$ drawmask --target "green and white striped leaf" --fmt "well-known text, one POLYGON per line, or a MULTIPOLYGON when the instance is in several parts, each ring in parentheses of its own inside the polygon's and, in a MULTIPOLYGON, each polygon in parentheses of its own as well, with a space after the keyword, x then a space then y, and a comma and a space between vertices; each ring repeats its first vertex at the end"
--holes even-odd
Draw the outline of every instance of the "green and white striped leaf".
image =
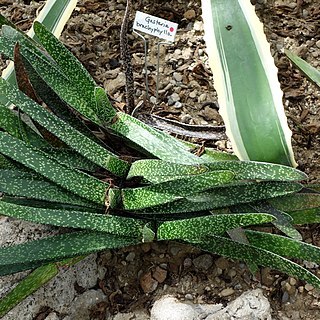
POLYGON ((174 202, 152 207, 139 211, 140 213, 154 215, 161 214, 186 213, 198 212, 216 209, 244 203, 247 203, 259 200, 268 199, 292 193, 297 192, 303 187, 299 184, 295 183, 271 182, 262 182, 255 183, 244 183, 222 187, 216 187, 211 190, 189 196, 184 199, 181 199, 174 202))
POLYGON ((248 0, 202 0, 202 14, 204 22, 205 38, 210 66, 213 72, 214 82, 218 95, 220 111, 225 123, 227 132, 236 155, 242 160, 249 160, 278 163, 291 166, 296 166, 291 145, 291 132, 288 127, 282 103, 282 93, 277 76, 277 70, 270 52, 270 48, 263 31, 263 27, 255 13, 254 8, 248 0))
POLYGON ((101 181, 82 172, 75 169, 71 169, 51 159, 44 153, 38 150, 33 149, 29 147, 23 142, 5 133, 0 131, 0 153, 1 153, 22 164, 60 186, 90 201, 100 204, 104 204, 106 192, 108 185, 101 181))
POLYGON ((11 203, 0 201, 0 211, 3 215, 36 223, 47 224, 57 226, 72 228, 76 228, 110 233, 115 235, 139 238, 142 239, 142 232, 143 226, 139 220, 137 219, 121 217, 104 214, 96 214, 89 212, 65 210, 44 209, 18 205, 11 203))
POLYGON ((229 171, 215 171, 194 176, 161 183, 145 187, 135 188, 127 188, 121 190, 121 197, 123 208, 126 210, 139 210, 150 207, 171 202, 205 190, 213 188, 214 186, 227 184, 232 181, 234 174, 229 171))
POLYGON ((166 222, 159 227, 157 236, 159 240, 181 239, 182 240, 191 241, 212 235, 223 235, 226 231, 245 226, 253 225, 272 222, 275 219, 272 215, 260 213, 246 213, 244 214, 221 214, 188 219, 166 222))
POLYGON ((242 244, 226 238, 217 236, 211 236, 202 240, 195 245, 204 250, 230 258, 235 259, 242 260, 250 263, 251 262, 255 263, 260 266, 269 267, 285 273, 294 277, 296 277, 309 283, 318 288, 320 288, 320 279, 306 269, 295 263, 281 256, 269 251, 252 245, 242 244))
POLYGON ((286 50, 284 51, 287 56, 294 64, 296 66, 312 81, 319 87, 320 87, 320 71, 315 68, 304 60, 292 52, 288 51, 290 50, 286 50))
POLYGON ((5 247, 0 248, 0 276, 15 273, 21 271, 35 268, 50 262, 59 261, 63 259, 87 254, 108 249, 114 249, 137 244, 142 242, 136 238, 122 237, 102 232, 96 232, 82 231, 54 236, 39 240, 32 241, 18 245, 5 247))

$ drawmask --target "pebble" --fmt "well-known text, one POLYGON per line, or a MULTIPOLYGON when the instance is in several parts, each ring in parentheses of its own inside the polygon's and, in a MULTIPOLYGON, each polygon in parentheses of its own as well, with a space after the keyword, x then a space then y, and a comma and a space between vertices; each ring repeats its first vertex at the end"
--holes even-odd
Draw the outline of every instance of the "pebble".
POLYGON ((193 295, 188 293, 189 294, 185 294, 185 299, 188 300, 193 300, 194 299, 193 295))
POLYGON ((319 39, 316 43, 317 48, 319 48, 320 50, 320 41, 319 39))
POLYGON ((156 97, 152 96, 150 98, 150 103, 155 104, 157 103, 157 101, 156 97))
POLYGON ((314 288, 315 287, 310 284, 307 284, 303 287, 308 291, 312 291, 314 288))
POLYGON ((182 74, 178 73, 179 72, 175 72, 173 73, 173 77, 177 82, 181 82, 183 78, 182 74))
POLYGON ((167 276, 167 270, 164 269, 158 266, 157 266, 155 270, 152 275, 154 279, 158 281, 158 283, 163 283, 165 280, 167 276))
POLYGON ((140 285, 144 293, 150 293, 156 290, 156 289, 158 285, 158 281, 153 278, 151 272, 152 271, 149 271, 141 276, 140 279, 140 285))
POLYGON ((182 108, 183 105, 182 104, 180 101, 176 101, 178 102, 175 102, 174 106, 177 110, 178 109, 182 108))
POLYGON ((221 257, 219 258, 215 261, 215 263, 216 267, 221 269, 223 270, 229 268, 229 264, 230 264, 228 260, 222 257, 221 257))
POLYGON ((200 103, 205 102, 207 99, 207 94, 205 93, 203 93, 199 96, 198 101, 200 103))
POLYGON ((192 265, 192 259, 188 257, 188 258, 185 259, 183 263, 184 268, 190 268, 192 265))
POLYGON ((230 288, 226 288, 221 291, 220 294, 221 297, 226 297, 231 295, 235 292, 234 289, 229 287, 230 288))
POLYGON ((179 94, 178 94, 175 92, 170 96, 173 102, 176 102, 180 100, 180 98, 179 94))
POLYGON ((208 270, 213 264, 213 259, 211 255, 209 254, 204 254, 197 257, 198 258, 193 259, 193 263, 196 269, 203 270, 208 270))
POLYGON ((195 10, 191 9, 189 10, 187 10, 184 14, 184 18, 188 19, 189 20, 194 19, 196 17, 196 13, 195 10))
POLYGON ((197 91, 195 90, 191 92, 190 91, 189 97, 191 98, 195 98, 197 95, 197 91))
POLYGON ((130 252, 126 257, 126 261, 129 262, 133 262, 135 258, 135 253, 134 252, 130 252))

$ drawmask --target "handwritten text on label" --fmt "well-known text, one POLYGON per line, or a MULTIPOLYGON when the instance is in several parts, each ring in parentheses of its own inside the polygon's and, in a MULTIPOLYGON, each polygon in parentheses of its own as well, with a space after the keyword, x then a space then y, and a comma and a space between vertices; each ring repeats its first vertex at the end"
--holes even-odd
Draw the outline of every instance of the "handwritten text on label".
POLYGON ((144 13, 137 10, 133 26, 133 30, 138 30, 150 35, 173 42, 175 37, 176 32, 178 27, 178 24, 172 22, 167 20, 150 15, 144 13))

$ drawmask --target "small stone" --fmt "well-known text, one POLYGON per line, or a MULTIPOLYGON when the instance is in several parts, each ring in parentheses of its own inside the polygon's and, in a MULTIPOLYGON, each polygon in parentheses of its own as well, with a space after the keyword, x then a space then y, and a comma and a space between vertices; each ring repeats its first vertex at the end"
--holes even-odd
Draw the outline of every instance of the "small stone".
POLYGON ((205 102, 207 99, 207 94, 205 93, 203 93, 199 96, 198 101, 200 103, 205 102))
POLYGON ((294 278, 290 277, 289 279, 289 283, 291 286, 295 286, 297 284, 297 280, 294 278))
POLYGON ((288 302, 289 300, 289 293, 286 291, 285 291, 282 296, 281 302, 284 304, 288 302))
POLYGON ((213 259, 211 255, 209 254, 204 254, 197 257, 198 258, 193 259, 193 263, 196 268, 200 270, 208 270, 213 264, 213 259))
POLYGON ((319 39, 316 43, 317 48, 319 48, 320 50, 320 41, 319 39))
POLYGON ((190 268, 192 265, 192 259, 190 258, 186 258, 183 263, 183 266, 186 268, 190 268))
POLYGON ((173 77, 177 82, 181 82, 183 78, 183 77, 180 73, 176 72, 173 73, 173 77))
POLYGON ((315 287, 309 284, 307 284, 303 287, 308 291, 312 291, 314 288, 315 287))
POLYGON ((182 108, 183 104, 179 101, 178 101, 176 102, 175 102, 174 106, 177 110, 178 109, 182 108))
POLYGON ((167 270, 163 269, 158 266, 157 266, 154 272, 153 273, 153 278, 159 282, 157 283, 163 283, 165 280, 167 276, 167 270))
POLYGON ((223 270, 229 268, 229 261, 226 259, 222 257, 218 258, 215 262, 216 267, 221 269, 223 270))
POLYGON ((236 276, 237 272, 233 269, 231 269, 228 273, 228 275, 232 278, 234 278, 236 276))
POLYGON ((195 91, 190 92, 189 97, 193 99, 194 98, 197 96, 197 91, 193 90, 195 91))
POLYGON ((140 285, 144 293, 150 293, 156 290, 156 289, 158 285, 158 281, 153 278, 151 272, 149 271, 141 276, 140 279, 140 285))
POLYGON ((233 288, 227 288, 223 289, 220 293, 221 298, 222 297, 226 297, 231 295, 235 292, 233 288))
POLYGON ((150 103, 155 104, 157 103, 157 101, 156 97, 152 96, 150 98, 150 103))
POLYGON ((203 22, 201 21, 195 21, 193 28, 195 31, 201 31, 199 32, 203 31, 203 22))
POLYGON ((193 300, 194 299, 192 294, 186 294, 185 297, 186 300, 193 300))
POLYGON ((191 9, 189 10, 187 10, 184 14, 184 18, 188 19, 189 20, 194 19, 196 17, 196 13, 195 10, 191 9))
POLYGON ((170 96, 173 102, 176 102, 180 100, 180 98, 179 94, 178 94, 175 92, 170 96))
POLYGON ((131 252, 127 255, 126 260, 128 262, 133 262, 135 258, 135 253, 133 252, 131 252))

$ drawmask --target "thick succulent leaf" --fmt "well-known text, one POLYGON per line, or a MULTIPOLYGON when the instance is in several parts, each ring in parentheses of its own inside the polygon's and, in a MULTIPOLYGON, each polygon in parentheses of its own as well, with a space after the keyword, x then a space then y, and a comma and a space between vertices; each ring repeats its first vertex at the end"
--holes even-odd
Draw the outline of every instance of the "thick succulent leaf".
POLYGON ((59 268, 65 267, 69 267, 83 259, 83 257, 78 257, 76 258, 68 259, 61 262, 48 264, 40 267, 35 270, 28 275, 15 286, 11 291, 1 298, 0 303, 0 318, 9 312, 10 310, 27 297, 43 286, 46 283, 57 275, 59 271, 59 268))
POLYGON ((226 130, 236 154, 241 160, 251 160, 269 162, 295 166, 291 142, 291 132, 287 124, 282 101, 282 93, 277 76, 277 70, 270 52, 270 47, 263 31, 263 26, 256 15, 254 8, 248 0, 202 0, 202 8, 205 32, 205 38, 210 65, 213 71, 215 88, 218 94, 220 111, 226 126, 226 130))
POLYGON ((76 195, 37 175, 28 172, 22 171, 15 169, 0 169, 0 191, 8 195, 44 200, 52 202, 65 203, 82 206, 88 206, 92 208, 93 204, 80 197, 76 196, 76 195))
POLYGON ((320 207, 316 207, 318 208, 307 209, 288 212, 292 219, 292 223, 295 224, 307 224, 320 223, 320 207))
POLYGON ((106 93, 103 88, 97 87, 94 90, 95 99, 96 103, 96 111, 95 111, 98 115, 99 119, 103 120, 104 126, 105 127, 106 127, 112 122, 115 117, 117 112, 116 111, 112 106, 106 93))
POLYGON ((86 158, 82 156, 78 153, 71 149, 53 148, 42 148, 41 151, 43 151, 51 157, 55 159, 57 161, 70 167, 71 167, 91 172, 98 170, 99 166, 94 163, 86 158))
POLYGON ((44 153, 38 150, 33 149, 29 147, 23 142, 3 132, 0 132, 0 153, 1 153, 35 171, 60 186, 84 198, 99 204, 104 204, 106 190, 108 186, 107 184, 78 170, 69 168, 51 159, 44 153))
POLYGON ((15 273, 21 271, 35 268, 47 263, 61 260, 67 258, 91 253, 108 249, 114 249, 137 244, 141 241, 136 238, 122 237, 102 232, 95 232, 83 231, 81 232, 70 233, 49 237, 44 239, 32 241, 22 244, 0 248, 0 276, 15 273))
POLYGON ((131 167, 127 177, 129 178, 137 176, 141 176, 153 183, 175 179, 179 176, 184 175, 194 175, 202 172, 217 170, 228 170, 234 172, 236 180, 262 180, 285 181, 299 181, 307 178, 307 176, 302 172, 290 167, 274 164, 256 162, 242 161, 216 161, 212 163, 207 163, 196 165, 190 165, 174 164, 167 162, 154 159, 149 160, 142 160, 134 162, 131 167))
POLYGON ((278 219, 272 223, 280 230, 288 236, 293 238, 297 240, 302 240, 302 237, 298 231, 293 227, 292 223, 292 219, 290 215, 285 212, 276 209, 265 201, 261 201, 263 202, 258 202, 251 205, 254 208, 259 212, 266 212, 270 214, 271 214, 277 218, 278 219))
POLYGON ((318 208, 320 207, 320 194, 314 193, 307 193, 301 192, 303 193, 299 193, 292 195, 288 195, 284 197, 274 198, 276 199, 270 199, 269 202, 273 206, 279 210, 288 211, 294 211, 307 209, 318 208))
POLYGON ((101 231, 121 236, 136 237, 142 239, 142 224, 137 219, 121 217, 104 214, 95 214, 90 212, 63 210, 36 208, 18 205, 11 203, 0 201, 0 210, 1 214, 15 218, 37 223, 47 224, 55 226, 84 229, 88 230, 101 231))
POLYGON ((113 130, 114 130, 117 135, 124 137, 141 147, 148 153, 162 160, 163 160, 175 163, 190 164, 196 164, 205 162, 202 159, 193 154, 188 151, 189 150, 188 146, 171 136, 165 133, 152 128, 135 118, 127 114, 120 112, 118 112, 116 117, 112 124, 108 127, 113 130))
POLYGON ((157 236, 159 240, 179 239, 189 241, 196 240, 200 238, 212 235, 222 235, 227 231, 243 226, 253 225, 257 224, 268 223, 275 219, 273 216, 268 214, 247 213, 245 214, 223 214, 207 216, 182 220, 165 222, 159 227, 157 236))
POLYGON ((87 127, 77 114, 54 92, 38 74, 27 60, 23 57, 23 62, 28 74, 30 80, 37 94, 47 106, 49 106, 51 111, 60 118, 66 122, 86 136, 95 142, 99 144, 104 145, 102 141, 97 138, 87 127))
POLYGON ((301 259, 314 262, 320 264, 320 248, 313 245, 279 235, 250 230, 246 230, 245 232, 250 243, 252 245, 274 253, 278 255, 287 257, 288 258, 294 258, 301 259))
POLYGON ((14 86, 11 85, 4 80, 0 78, 0 89, 7 98, 13 103, 19 106, 20 109, 72 148, 74 149, 88 159, 117 175, 122 176, 127 172, 129 166, 128 163, 120 159, 112 153, 94 142, 90 139, 76 130, 68 124, 43 108, 21 92, 14 86))
MULTIPOLYGON (((57 37, 59 37, 65 25, 77 3, 77 0, 58 0, 60 1, 48 0, 44 6, 35 20, 41 22, 45 26, 57 37)), ((4 71, 2 75, 3 78, 7 79, 10 83, 14 83, 14 68, 12 62, 4 71)), ((1 15, 0 18, 0 26, 7 25, 17 29, 14 24, 13 24, 1 15)), ((28 36, 32 38, 34 37, 34 32, 32 28, 28 33, 28 36)))
POLYGON ((320 71, 315 68, 304 60, 292 52, 288 51, 290 50, 286 50, 284 51, 287 56, 294 64, 296 66, 312 81, 320 87, 320 71))
POLYGON ((255 263, 260 266, 269 267, 285 273, 294 277, 296 277, 309 283, 318 288, 320 288, 320 279, 307 270, 295 263, 279 255, 264 249, 251 245, 244 244, 236 242, 227 238, 216 236, 211 236, 199 241, 196 245, 201 249, 234 259, 237 259, 255 263))
POLYGON ((135 177, 142 177, 151 182, 152 183, 158 183, 178 179, 183 177, 194 176, 208 172, 209 168, 204 164, 192 165, 188 165, 176 163, 173 163, 156 159, 147 159, 145 160, 140 160, 136 161, 132 164, 128 173, 127 178, 128 179, 135 177))
POLYGON ((154 215, 157 214, 169 214, 187 212, 185 213, 197 212, 221 208, 238 204, 247 203, 254 201, 272 198, 292 193, 299 191, 302 187, 300 184, 287 182, 288 183, 278 182, 262 182, 255 183, 244 183, 222 187, 213 188, 212 190, 189 196, 184 199, 178 200, 174 202, 141 210, 141 213, 154 215))
POLYGON ((145 187, 133 188, 128 188, 121 190, 121 197, 124 210, 139 210, 150 207, 171 202, 193 194, 199 192, 209 189, 215 186, 229 183, 233 179, 234 175, 231 171, 214 171, 189 177, 161 183, 145 187))

